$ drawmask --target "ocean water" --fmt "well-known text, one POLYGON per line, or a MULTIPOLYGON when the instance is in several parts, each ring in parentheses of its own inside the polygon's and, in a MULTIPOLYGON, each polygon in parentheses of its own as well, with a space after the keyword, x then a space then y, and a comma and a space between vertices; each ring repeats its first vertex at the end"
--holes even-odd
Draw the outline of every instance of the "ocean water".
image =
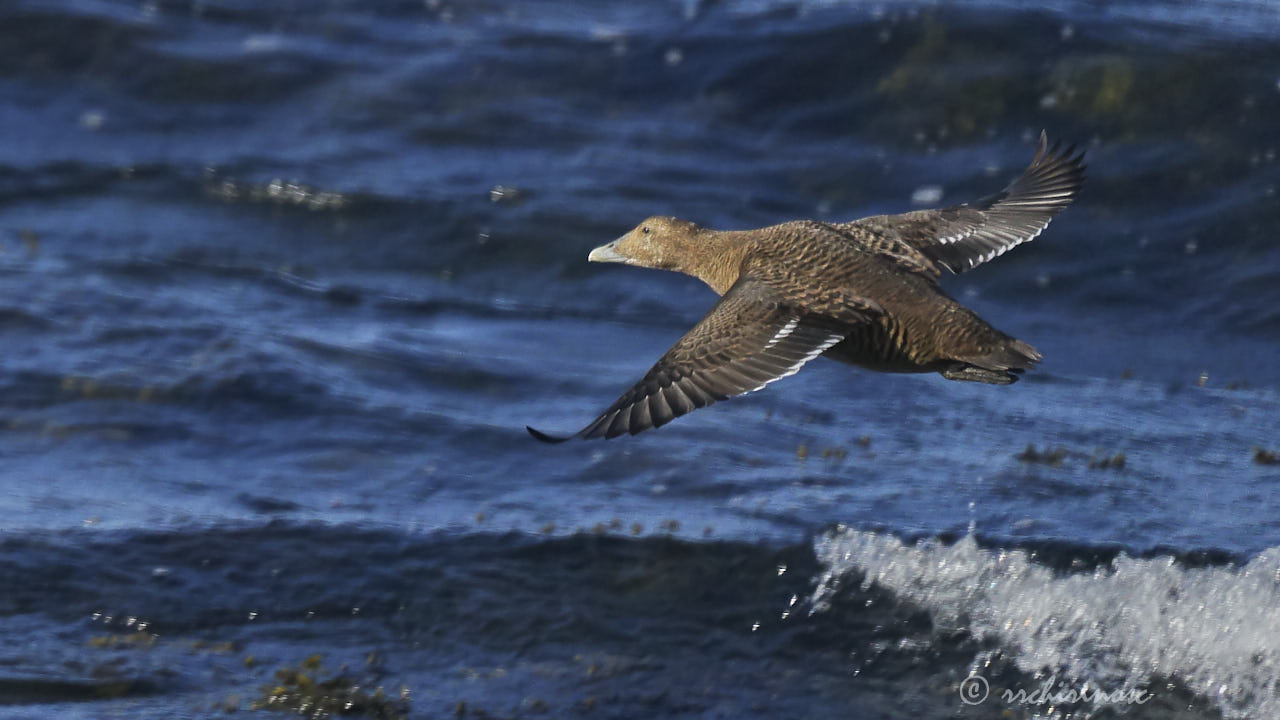
POLYGON ((1280 97, 1280 11, 1267 2, 943 3, 736 0, 675 2, 8 0, 0 15, 0 718, 197 718, 274 713, 427 718, 1280 718, 1280 97), (1087 148, 1089 172, 1081 197, 1038 240, 942 285, 994 324, 1042 350, 1045 363, 1011 388, 876 374, 829 362, 636 438, 542 446, 523 430, 576 431, 618 396, 715 301, 695 279, 585 261, 586 252, 657 213, 730 230, 808 217, 835 221, 973 199, 998 189, 1026 165, 1041 129, 1087 148))

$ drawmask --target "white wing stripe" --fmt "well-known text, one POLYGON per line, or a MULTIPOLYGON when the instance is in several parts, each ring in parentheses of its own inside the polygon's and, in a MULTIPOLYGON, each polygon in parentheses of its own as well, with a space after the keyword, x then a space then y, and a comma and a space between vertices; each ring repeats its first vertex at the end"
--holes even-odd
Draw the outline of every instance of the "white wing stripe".
POLYGON ((785 371, 777 376, 766 381, 757 386, 738 394, 744 395, 761 389, 771 383, 786 377, 793 375, 799 371, 803 365, 820 355, 845 338, 845 334, 832 334, 825 339, 822 344, 813 349, 792 365, 785 371))
POLYGON ((845 334, 834 334, 829 336, 823 343, 807 354, 800 360, 789 368, 784 374, 779 376, 779 378, 789 376, 796 373, 804 364, 820 355, 840 341, 844 339, 845 334))
POLYGON ((784 339, 792 334, 798 325, 799 317, 792 317, 773 337, 765 346, 763 350, 768 350, 772 348, 784 339))

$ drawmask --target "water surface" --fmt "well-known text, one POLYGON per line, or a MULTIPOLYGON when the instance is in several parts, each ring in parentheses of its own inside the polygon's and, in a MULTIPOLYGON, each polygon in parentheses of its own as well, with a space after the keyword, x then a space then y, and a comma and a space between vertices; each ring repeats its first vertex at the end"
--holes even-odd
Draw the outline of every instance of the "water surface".
POLYGON ((412 716, 791 717, 1106 717, 1116 708, 961 702, 960 683, 976 671, 997 691, 1057 679, 1064 687, 1147 688, 1156 700, 1129 708, 1130 717, 1268 717, 1280 713, 1280 590, 1274 581, 1280 536, 1280 468, 1254 460, 1280 448, 1280 161, 1280 15, 1266 3, 1051 3, 1031 12, 1003 2, 857 4, 745 0, 714 3, 290 3, 14 1, 0 9, 0 464, 0 716, 203 718, 264 701, 283 666, 385 692, 412 716), (656 213, 725 229, 913 210, 913 196, 960 203, 996 190, 1025 166, 1041 128, 1088 148, 1089 178, 1079 201, 1035 241, 943 287, 1046 355, 1042 367, 1011 388, 873 374, 829 363, 634 439, 543 447, 522 428, 577 430, 635 380, 715 301, 709 289, 678 275, 586 264, 585 253, 656 213))

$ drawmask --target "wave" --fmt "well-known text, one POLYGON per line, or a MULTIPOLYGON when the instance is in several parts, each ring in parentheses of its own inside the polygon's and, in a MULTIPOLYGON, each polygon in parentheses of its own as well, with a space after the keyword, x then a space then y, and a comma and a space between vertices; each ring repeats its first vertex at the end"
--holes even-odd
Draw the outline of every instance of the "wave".
MULTIPOLYGON (((1039 677, 1054 675, 1110 691, 1148 689, 1169 678, 1212 702, 1226 718, 1280 717, 1280 548, 1271 548, 1240 564, 1194 567, 1169 554, 1140 559, 1122 553, 1090 570, 1061 572, 1043 563, 1035 551, 981 547, 971 534, 950 545, 929 538, 914 544, 889 535, 840 527, 816 540, 815 552, 827 569, 819 575, 813 596, 814 612, 829 610, 840 586, 848 581, 881 588, 929 613, 936 626, 955 628, 980 641, 994 643, 1000 655, 1021 671, 1039 677)), ((978 653, 973 666, 989 665, 992 656, 978 653)))

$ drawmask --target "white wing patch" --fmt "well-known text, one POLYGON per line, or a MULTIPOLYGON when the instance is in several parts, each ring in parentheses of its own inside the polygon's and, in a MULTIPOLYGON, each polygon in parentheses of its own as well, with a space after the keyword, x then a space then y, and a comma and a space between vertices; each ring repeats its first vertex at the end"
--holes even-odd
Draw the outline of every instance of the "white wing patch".
POLYGON ((970 269, 998 257, 1014 247, 1029 242, 1039 236, 1049 224, 1049 219, 1023 231, 1025 236, 1014 229, 986 229, 975 227, 954 234, 936 238, 934 242, 940 245, 949 245, 962 244, 975 237, 987 239, 999 240, 1001 244, 987 252, 975 255, 965 260, 966 268, 970 269))
MULTIPOLYGON (((842 333, 829 335, 823 342, 779 375, 764 382, 753 388, 743 391, 739 396, 760 390, 769 384, 776 381, 795 374, 808 362, 817 357, 836 344, 845 339, 846 335, 842 333)), ((792 327, 787 332, 788 336, 794 329, 793 325, 798 321, 792 320, 783 328, 792 327)))
POLYGON ((969 231, 953 235, 941 237, 937 238, 936 242, 940 244, 947 245, 955 243, 965 239, 972 235, 974 231, 970 230, 969 231))
POLYGON ((1048 226, 1049 222, 1045 221, 1024 237, 1015 237, 1014 241, 1008 243, 998 247, 983 255, 969 259, 969 267, 972 268, 978 265, 989 261, 1003 254, 1017 246, 1031 241, 1038 237, 1048 226))
POLYGON ((792 317, 773 337, 765 346, 764 349, 767 350, 772 348, 784 339, 792 334, 798 325, 799 321, 799 317, 792 317))

